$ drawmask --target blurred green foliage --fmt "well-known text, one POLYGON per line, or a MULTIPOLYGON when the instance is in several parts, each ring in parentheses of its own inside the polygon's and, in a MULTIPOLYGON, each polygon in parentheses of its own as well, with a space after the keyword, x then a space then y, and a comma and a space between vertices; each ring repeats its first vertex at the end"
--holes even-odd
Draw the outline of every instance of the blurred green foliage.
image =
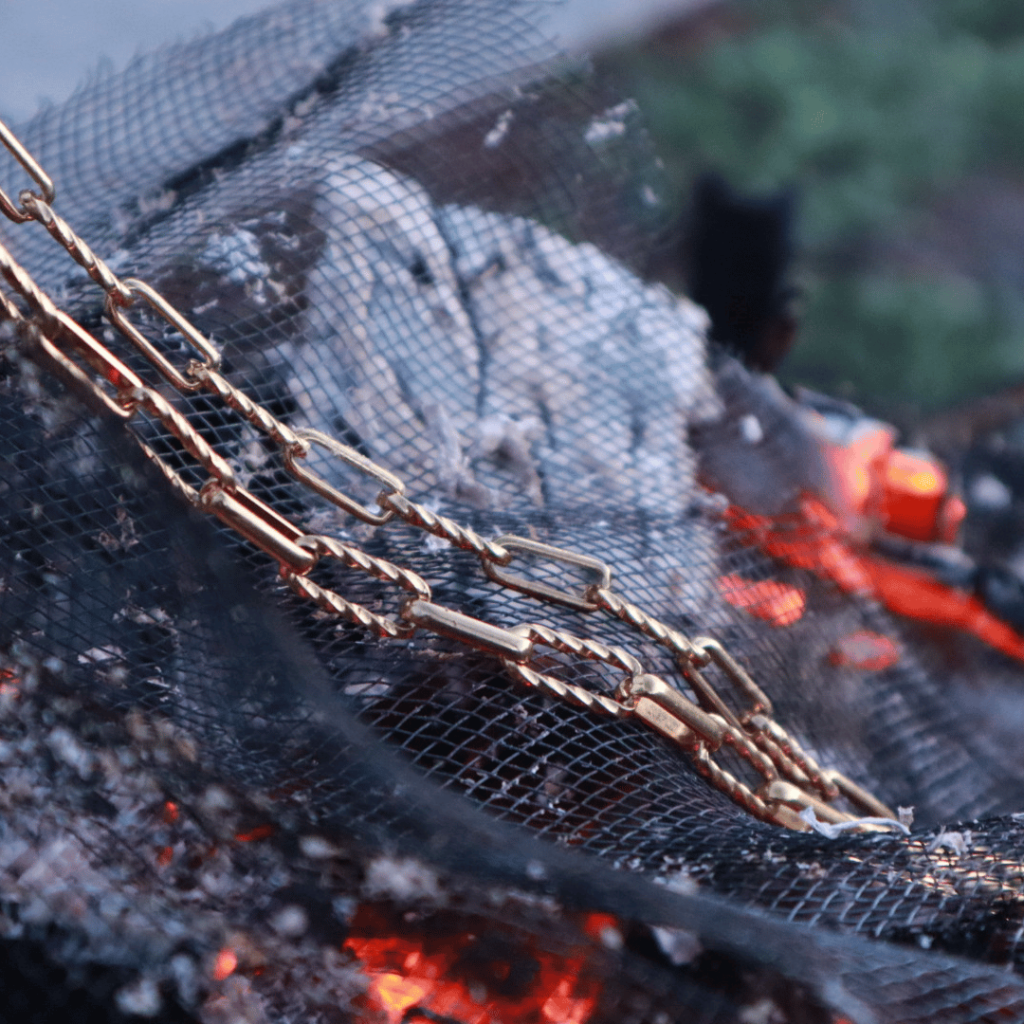
POLYGON ((959 216, 980 206, 961 200, 974 192, 990 219, 994 194, 1024 188, 1024 2, 1020 0, 856 0, 828 3, 799 0, 734 0, 716 6, 698 25, 700 32, 669 34, 610 58, 607 64, 642 107, 682 206, 692 178, 702 170, 719 169, 736 187, 756 194, 794 185, 799 196, 798 277, 805 294, 802 341, 785 366, 783 376, 884 407, 936 407, 1024 376, 1024 204, 992 241, 973 224, 941 223, 951 197, 960 197, 959 216), (974 239, 970 248, 957 243, 961 228, 974 239))

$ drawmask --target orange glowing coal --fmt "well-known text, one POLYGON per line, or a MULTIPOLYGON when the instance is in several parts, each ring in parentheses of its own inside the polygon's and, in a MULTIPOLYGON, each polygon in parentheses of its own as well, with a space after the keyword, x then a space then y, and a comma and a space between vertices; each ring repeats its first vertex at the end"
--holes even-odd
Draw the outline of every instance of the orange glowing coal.
POLYGON ((236 969, 238 965, 238 958, 235 952, 229 947, 224 947, 215 955, 212 971, 212 977, 217 981, 222 981, 232 974, 236 969))
POLYGON ((268 824, 261 824, 245 832, 237 833, 234 838, 240 842, 255 842, 270 837, 274 832, 273 826, 268 824))
POLYGON ((726 602, 777 627, 790 626, 803 616, 806 606, 806 597, 801 589, 781 582, 769 580, 752 581, 735 574, 725 574, 718 578, 719 591, 726 602))
MULTIPOLYGON (((410 1018, 410 1010, 422 1011, 422 1015, 469 1024, 586 1024, 591 1019, 601 991, 601 981, 583 946, 558 951, 542 948, 536 938, 501 928, 492 921, 459 915, 435 916, 414 923, 364 904, 358 909, 344 947, 357 958, 369 983, 357 1016, 358 1024, 398 1024, 410 1018)), ((602 915, 590 915, 602 919, 584 931, 598 936, 615 922, 602 915)))
POLYGON ((20 680, 14 672, 5 669, 0 671, 0 696, 8 696, 15 697, 20 694, 20 680))

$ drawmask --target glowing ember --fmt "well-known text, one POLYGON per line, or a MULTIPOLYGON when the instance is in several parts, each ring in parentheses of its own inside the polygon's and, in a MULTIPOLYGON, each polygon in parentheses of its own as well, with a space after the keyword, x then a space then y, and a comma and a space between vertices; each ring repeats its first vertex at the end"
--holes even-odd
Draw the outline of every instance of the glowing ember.
POLYGON ((180 813, 179 808, 177 804, 169 800, 164 803, 161 815, 165 823, 172 824, 178 821, 180 813))
POLYGON ((223 980, 232 974, 238 966, 238 957, 232 949, 225 947, 220 950, 215 957, 212 972, 212 976, 215 980, 219 981, 223 980))
POLYGON ((719 591, 726 602, 778 627, 790 626, 801 618, 807 605, 803 590, 774 580, 752 581, 734 574, 726 574, 718 578, 719 591))
MULTIPOLYGON (((419 1016, 471 1024, 586 1024, 593 1014, 601 987, 595 968, 588 964, 585 949, 573 948, 557 952, 539 948, 538 939, 501 930, 491 921, 460 916, 452 920, 435 917, 413 924, 400 917, 389 918, 380 910, 363 904, 357 912, 345 947, 361 961, 361 967, 369 982, 358 1017, 359 1024, 397 1024, 419 1016)), ((604 915, 590 915, 600 920, 583 922, 586 933, 598 935, 616 926, 615 920, 604 915)))
POLYGON ((724 514, 725 522, 743 544, 753 546, 791 566, 809 571, 835 584, 841 591, 873 597, 897 615, 969 633, 1010 657, 1024 663, 1024 638, 1009 625, 995 616, 975 597, 941 582, 924 571, 892 562, 855 545, 844 533, 836 516, 815 498, 806 495, 801 499, 799 513, 773 518, 758 515, 732 505, 724 514))
POLYGON ((18 697, 20 693, 20 682, 15 673, 9 670, 0 670, 0 696, 18 697))
POLYGON ((262 824, 246 832, 236 834, 235 839, 240 842, 252 842, 264 839, 273 835, 274 827, 268 824, 262 824))

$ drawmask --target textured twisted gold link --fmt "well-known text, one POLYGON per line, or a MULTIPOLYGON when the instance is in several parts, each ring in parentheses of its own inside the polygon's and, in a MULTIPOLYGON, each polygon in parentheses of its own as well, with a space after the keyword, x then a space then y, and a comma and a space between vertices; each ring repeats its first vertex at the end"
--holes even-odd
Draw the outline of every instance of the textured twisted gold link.
POLYGON ((579 637, 565 631, 531 623, 514 627, 512 632, 525 636, 535 643, 539 643, 561 652, 616 666, 632 677, 639 675, 643 672, 642 664, 632 655, 621 648, 607 645, 597 641, 579 637))
POLYGON ((401 494, 387 493, 378 497, 378 503, 383 509, 391 511, 404 521, 447 541, 455 547, 472 552, 482 559, 505 565, 511 559, 511 554, 499 544, 482 537, 473 530, 434 512, 401 494))
POLYGON ((162 423, 179 441, 188 453, 230 493, 236 489, 237 483, 234 471, 228 462, 205 441, 183 414, 159 393, 150 388, 133 388, 125 393, 125 398, 134 406, 150 413, 162 423))
POLYGON ((607 714, 616 717, 630 717, 632 713, 630 709, 612 698, 535 670, 511 659, 501 659, 508 673, 519 679, 531 688, 539 690, 566 702, 594 712, 607 714))
POLYGON ((317 535, 301 538, 297 543, 321 555, 327 554, 337 559, 349 567, 354 568, 383 581, 394 583, 422 600, 430 601, 432 595, 431 588, 423 578, 413 571, 367 553, 360 549, 331 537, 317 535))
MULTIPOLYGON (((827 800, 835 800, 839 795, 839 789, 809 752, 783 727, 773 720, 762 715, 753 717, 750 724, 754 727, 753 739, 770 757, 769 744, 779 750, 783 759, 787 764, 796 766, 809 783, 827 800)), ((794 783, 801 784, 796 777, 789 776, 794 783)))
POLYGON ((780 824, 779 813, 747 785, 738 779, 731 773, 723 769, 712 760, 706 748, 702 746, 693 754, 693 763, 698 772, 703 776, 716 788, 759 820, 772 824, 780 824))
POLYGON ((59 331, 58 320, 59 309, 48 296, 2 244, 0 244, 0 276, 4 277, 12 288, 26 301, 29 307, 39 320, 44 331, 51 334, 59 331))
POLYGON ((181 477, 177 472, 146 443, 139 439, 138 444, 147 458, 160 472, 166 480, 187 502, 196 507, 200 507, 199 492, 185 481, 181 477))
POLYGON ((52 207, 46 200, 29 192, 22 192, 19 198, 25 211, 35 220, 42 224, 52 236, 108 295, 115 296, 117 301, 124 305, 131 304, 133 296, 114 272, 52 207))
POLYGON ((293 430, 263 407, 254 401, 217 371, 211 369, 200 363, 193 361, 188 368, 189 377, 201 383, 202 387, 220 399, 281 447, 299 444, 299 437, 293 430))
POLYGON ((352 623, 367 629, 379 637, 387 639, 406 638, 414 633, 416 627, 403 622, 399 622, 371 611, 360 604, 350 601, 334 591, 321 586, 305 576, 292 572, 282 572, 282 577, 289 587, 301 597, 314 603, 325 611, 343 618, 352 623))
POLYGON ((591 588, 586 594, 593 602, 665 647, 675 655, 691 661, 697 653, 691 641, 681 633, 647 613, 638 606, 608 588, 591 588))
POLYGON ((749 735, 728 723, 723 723, 722 737, 724 745, 730 746, 739 756, 745 760, 765 779, 770 781, 778 778, 779 773, 771 758, 757 746, 753 743, 749 735))

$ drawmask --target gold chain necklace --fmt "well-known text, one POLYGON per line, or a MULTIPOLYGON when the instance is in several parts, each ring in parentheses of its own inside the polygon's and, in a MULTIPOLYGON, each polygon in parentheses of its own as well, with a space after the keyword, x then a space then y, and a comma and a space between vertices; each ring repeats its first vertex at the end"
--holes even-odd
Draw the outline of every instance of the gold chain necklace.
POLYGON ((142 414, 161 423, 209 477, 198 491, 144 442, 140 445, 176 491, 195 507, 214 516, 278 562, 283 583, 319 608, 383 638, 406 638, 425 630, 499 658, 510 675, 526 686, 599 714, 638 719, 682 748, 709 782, 758 819, 800 831, 810 826, 799 814, 809 808, 823 823, 840 824, 858 820, 832 804, 841 797, 866 816, 892 819, 892 811, 842 773, 822 768, 775 719, 770 700, 723 645, 710 637, 686 637, 613 590, 614 569, 598 558, 510 534, 490 540, 408 498, 401 479, 354 449, 318 431, 292 429, 221 375, 219 350, 183 314, 143 280, 118 277, 54 209, 55 189, 51 179, 9 128, 0 121, 0 141, 32 179, 38 191, 22 190, 15 202, 0 188, 0 210, 11 222, 39 222, 106 293, 105 314, 115 328, 177 392, 211 394, 275 443, 286 471, 307 488, 363 523, 377 528, 398 520, 476 555, 485 574, 496 584, 581 613, 611 615, 667 649, 698 701, 692 701, 622 648, 535 623, 503 628, 433 602, 430 585, 420 575, 330 536, 309 534, 241 485, 228 461, 211 447, 180 410, 55 304, 1 244, 0 273, 25 304, 27 312, 0 290, 0 318, 14 322, 34 357, 93 407, 126 421, 142 414), (400 601, 395 615, 380 614, 312 581, 308 574, 324 558, 398 587, 400 601), (315 445, 381 487, 373 509, 337 489, 308 467, 307 458, 315 445), (195 353, 184 367, 173 365, 127 317, 139 298, 179 333, 195 353), (544 650, 605 665, 619 680, 612 696, 561 679, 540 668, 544 650), (515 563, 543 560, 578 579, 561 587, 529 578, 515 563), (723 746, 739 755, 763 781, 754 789, 712 758, 723 746), (713 670, 744 706, 735 712, 706 677, 713 670))

